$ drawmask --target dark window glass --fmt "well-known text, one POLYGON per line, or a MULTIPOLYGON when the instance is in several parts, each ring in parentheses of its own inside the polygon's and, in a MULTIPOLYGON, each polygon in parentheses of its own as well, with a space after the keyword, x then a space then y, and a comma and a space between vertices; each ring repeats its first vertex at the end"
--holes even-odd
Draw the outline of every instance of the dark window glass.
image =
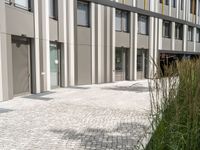
POLYGON ((183 39, 183 25, 181 24, 176 23, 175 28, 175 38, 181 40, 183 39))
POLYGON ((143 34, 148 35, 148 28, 149 26, 148 21, 148 17, 143 15, 139 15, 138 20, 138 32, 139 34, 143 34))
POLYGON ((167 21, 163 21, 163 37, 170 38, 171 38, 171 22, 167 21))
POLYGON ((190 27, 189 25, 188 30, 188 41, 193 41, 193 27, 190 27))
POLYGON ((49 17, 56 19, 57 17, 57 0, 49 0, 49 17))
POLYGON ((85 26, 89 27, 89 3, 80 1, 78 1, 77 6, 77 24, 81 26, 85 26))
POLYGON ((127 11, 117 10, 116 9, 116 14, 115 21, 116 31, 127 32, 129 31, 129 13, 127 11))

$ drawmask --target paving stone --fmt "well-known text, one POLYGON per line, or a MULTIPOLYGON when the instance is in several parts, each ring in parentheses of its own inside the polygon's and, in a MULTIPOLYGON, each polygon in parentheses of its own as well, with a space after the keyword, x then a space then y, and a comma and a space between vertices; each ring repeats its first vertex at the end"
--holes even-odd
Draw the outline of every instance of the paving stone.
POLYGON ((57 89, 49 93, 29 96, 17 97, 10 101, 0 103, 0 110, 4 110, 0 114, 0 150, 9 150, 13 149, 18 150, 83 150, 113 150, 131 150, 137 145, 137 141, 145 134, 144 129, 148 129, 149 125, 148 116, 150 107, 150 103, 148 90, 148 83, 145 79, 144 81, 129 81, 106 84, 81 86, 74 88, 57 89))

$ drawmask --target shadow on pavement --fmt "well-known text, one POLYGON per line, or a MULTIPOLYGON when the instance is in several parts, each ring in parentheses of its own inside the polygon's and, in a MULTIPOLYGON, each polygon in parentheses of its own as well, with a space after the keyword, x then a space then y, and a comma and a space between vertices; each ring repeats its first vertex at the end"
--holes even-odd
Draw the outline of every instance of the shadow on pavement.
POLYGON ((0 108, 0 114, 5 113, 7 113, 13 111, 13 110, 8 109, 0 108))
POLYGON ((53 99, 54 98, 46 97, 43 96, 47 96, 55 93, 57 92, 46 92, 42 93, 33 95, 26 96, 22 98, 37 100, 48 101, 49 101, 53 99))
POLYGON ((62 139, 66 141, 72 141, 72 143, 66 143, 66 148, 74 148, 76 147, 71 147, 69 146, 74 146, 73 143, 78 141, 80 143, 79 148, 85 149, 87 150, 91 149, 98 150, 110 149, 121 150, 135 150, 138 145, 138 141, 142 139, 144 136, 145 132, 148 128, 149 127, 138 123, 133 122, 131 123, 121 123, 115 128, 111 130, 100 129, 96 128, 89 128, 82 132, 78 132, 75 130, 70 129, 62 130, 51 130, 51 132, 58 134, 63 134, 62 139))

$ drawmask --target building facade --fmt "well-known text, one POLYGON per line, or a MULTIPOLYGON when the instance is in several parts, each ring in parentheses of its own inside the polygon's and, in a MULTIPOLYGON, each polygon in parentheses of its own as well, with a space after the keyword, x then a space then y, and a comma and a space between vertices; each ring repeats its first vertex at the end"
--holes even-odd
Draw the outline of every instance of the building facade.
POLYGON ((159 63, 161 56, 167 54, 194 55, 200 53, 200 0, 107 0, 1 0, 0 5, 0 101, 12 99, 13 97, 29 93, 41 93, 59 87, 66 87, 85 84, 96 84, 127 80, 136 80, 151 77, 155 69, 153 63, 159 63))

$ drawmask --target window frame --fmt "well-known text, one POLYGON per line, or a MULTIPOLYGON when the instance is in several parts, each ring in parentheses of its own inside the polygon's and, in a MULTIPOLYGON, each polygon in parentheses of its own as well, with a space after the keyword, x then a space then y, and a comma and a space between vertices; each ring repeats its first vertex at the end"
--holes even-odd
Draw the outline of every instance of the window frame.
MULTIPOLYGON (((14 0, 14 2, 13 3, 15 7, 21 9, 31 12, 32 11, 32 7, 31 0, 27 0, 28 2, 28 7, 21 5, 16 3, 16 0, 14 0)), ((11 1, 11 3, 12 3, 12 2, 11 1)))
POLYGON ((120 29, 117 29, 115 26, 115 31, 119 32, 123 32, 128 33, 130 32, 130 13, 127 11, 122 10, 118 9, 116 9, 115 20, 115 25, 116 27, 117 12, 120 12, 120 29), (123 21, 126 20, 125 22, 123 21), (124 15, 125 14, 127 15, 124 15))
POLYGON ((183 24, 177 23, 175 25, 175 39, 178 40, 183 40, 183 24), (177 32, 177 28, 179 31, 180 32, 177 32))
MULTIPOLYGON (((53 0, 53 15, 50 15, 50 9, 49 12, 49 18, 56 20, 58 19, 58 0, 53 0)), ((49 3, 49 10, 50 8, 50 2, 49 3)), ((49 1, 50 1, 50 0, 49 0, 49 1)))
POLYGON ((165 20, 163 22, 163 37, 166 38, 171 38, 171 28, 172 24, 171 26, 172 23, 169 21, 165 20), (167 30, 165 30, 166 28, 167 26, 168 28, 168 32, 169 32, 167 36, 165 31, 167 30), (168 24, 168 26, 165 25, 168 24))
POLYGON ((77 2, 77 26, 84 27, 85 27, 89 28, 91 24, 90 21, 91 17, 90 19, 90 3, 88 2, 83 1, 79 0, 77 2), (88 11, 87 12, 87 22, 86 20, 87 24, 83 25, 85 24, 79 24, 78 21, 78 3, 80 3, 84 5, 87 5, 88 10, 87 8, 88 11))
POLYGON ((149 17, 148 16, 139 14, 138 17, 138 34, 143 35, 149 35, 149 17), (140 29, 140 22, 141 22, 140 18, 144 18, 146 25, 146 33, 142 33, 140 29))
POLYGON ((194 28, 192 26, 188 26, 188 30, 187 34, 188 32, 187 37, 187 41, 193 42, 194 40, 193 36, 194 34, 194 28), (190 35, 191 32, 191 38, 190 38, 189 34, 190 35), (190 29, 191 29, 191 30, 190 31, 190 29))

